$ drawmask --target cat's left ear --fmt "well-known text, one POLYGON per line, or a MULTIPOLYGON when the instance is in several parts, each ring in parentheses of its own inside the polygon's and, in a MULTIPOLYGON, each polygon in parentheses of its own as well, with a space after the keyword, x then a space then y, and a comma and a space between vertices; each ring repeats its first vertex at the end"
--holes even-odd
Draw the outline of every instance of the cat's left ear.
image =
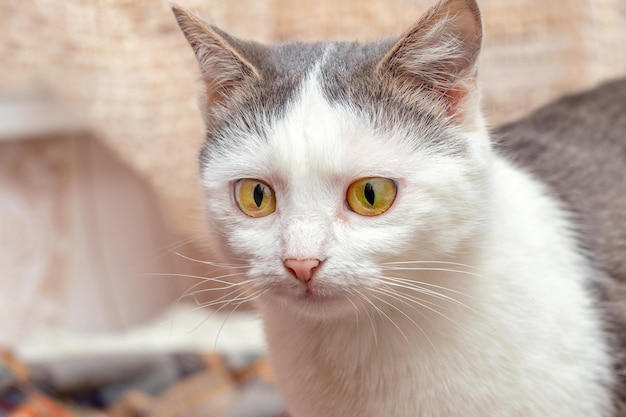
POLYGON ((376 70, 380 76, 389 79, 390 74, 393 81, 393 88, 410 97, 414 94, 426 95, 442 106, 446 114, 458 123, 470 122, 478 109, 478 94, 476 85, 477 71, 477 62, 482 40, 482 24, 479 10, 475 0, 443 0, 434 6, 411 28, 406 32, 378 64, 376 70))

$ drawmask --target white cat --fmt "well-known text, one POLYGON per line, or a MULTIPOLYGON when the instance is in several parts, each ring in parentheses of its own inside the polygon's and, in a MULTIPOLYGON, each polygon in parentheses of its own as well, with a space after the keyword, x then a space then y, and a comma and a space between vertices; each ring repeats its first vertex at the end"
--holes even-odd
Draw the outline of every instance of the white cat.
POLYGON ((474 0, 443 0, 399 39, 371 43, 283 44, 268 46, 236 39, 174 5, 177 20, 200 62, 205 89, 201 100, 207 127, 207 140, 201 154, 201 170, 211 231, 220 242, 226 257, 245 266, 248 298, 255 298, 264 323, 276 382, 293 417, 397 417, 614 416, 616 379, 601 316, 589 286, 596 270, 578 248, 570 217, 546 187, 494 151, 480 111, 476 64, 482 37, 480 14, 474 0))

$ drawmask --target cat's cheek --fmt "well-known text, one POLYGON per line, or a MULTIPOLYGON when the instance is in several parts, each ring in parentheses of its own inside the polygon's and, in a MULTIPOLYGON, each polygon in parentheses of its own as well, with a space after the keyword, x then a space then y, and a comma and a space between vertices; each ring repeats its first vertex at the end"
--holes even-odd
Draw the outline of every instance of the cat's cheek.
POLYGON ((280 254, 279 249, 273 242, 279 241, 279 238, 271 225, 267 226, 254 224, 252 225, 248 224, 243 226, 237 225, 230 231, 228 242, 230 247, 240 256, 247 257, 247 263, 254 264, 268 260, 272 261, 278 259, 280 254))

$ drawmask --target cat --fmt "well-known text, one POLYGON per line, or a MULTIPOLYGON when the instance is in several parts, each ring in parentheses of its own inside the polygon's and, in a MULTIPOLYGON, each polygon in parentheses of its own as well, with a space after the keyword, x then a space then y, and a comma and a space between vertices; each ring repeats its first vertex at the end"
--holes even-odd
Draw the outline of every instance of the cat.
POLYGON ((626 241, 625 82, 603 88, 610 98, 598 93, 570 98, 489 136, 480 108, 477 65, 482 39, 482 22, 475 0, 441 0, 401 37, 374 42, 286 43, 269 46, 236 38, 173 4, 175 18, 198 59, 203 87, 200 103, 206 127, 206 140, 199 157, 209 228, 225 258, 243 270, 244 298, 254 300, 262 318, 275 380, 292 417, 468 417, 511 416, 626 417, 625 361, 626 241))

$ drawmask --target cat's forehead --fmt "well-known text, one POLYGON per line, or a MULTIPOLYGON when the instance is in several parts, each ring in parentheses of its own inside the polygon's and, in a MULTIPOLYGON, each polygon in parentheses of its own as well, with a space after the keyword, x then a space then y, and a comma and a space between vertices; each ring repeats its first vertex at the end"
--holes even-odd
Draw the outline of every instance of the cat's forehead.
POLYGON ((303 81, 297 94, 288 107, 282 118, 274 123, 268 136, 267 141, 272 150, 272 159, 273 169, 285 176, 297 177, 305 177, 310 173, 325 174, 330 177, 345 175, 358 175, 360 171, 367 171, 381 173, 390 157, 392 144, 377 136, 370 120, 349 105, 331 101, 324 90, 325 78, 319 62, 303 81))
MULTIPOLYGON (((231 113, 221 114, 225 120, 216 120, 217 124, 232 127, 243 121, 253 123, 263 118, 279 118, 290 104, 299 99, 302 88, 313 73, 317 74, 318 85, 328 100, 346 105, 356 105, 362 109, 371 107, 373 101, 380 99, 379 89, 382 83, 374 75, 374 68, 393 43, 392 39, 372 43, 350 42, 287 43, 270 45, 264 45, 239 40, 233 45, 241 54, 246 56, 259 73, 259 77, 234 99, 226 103, 231 113)), ((257 122, 254 128, 261 128, 257 122)))
POLYGON ((418 151, 426 141, 415 138, 428 135, 426 130, 433 127, 425 127, 423 135, 412 127, 406 128, 400 125, 393 129, 381 129, 371 117, 347 102, 331 100, 325 90, 325 77, 320 60, 306 75, 278 117, 257 118, 260 128, 250 132, 240 131, 237 135, 234 131, 218 145, 219 151, 207 152, 219 155, 219 161, 214 157, 209 170, 215 174, 219 171, 223 172, 222 178, 230 180, 243 177, 251 177, 290 185, 323 184, 336 184, 341 188, 348 182, 362 177, 375 176, 402 178, 414 169, 415 161, 425 154, 418 151))
POLYGON ((460 147, 445 132, 447 128, 443 122, 437 122, 418 106, 405 106, 377 92, 376 80, 372 75, 375 66, 391 42, 383 41, 378 43, 341 43, 289 44, 277 45, 261 53, 245 52, 262 71, 262 82, 248 93, 247 99, 227 115, 215 137, 209 138, 203 153, 203 162, 208 161, 211 153, 223 154, 219 165, 237 165, 229 171, 251 176, 270 173, 288 178, 301 177, 314 173, 332 177, 336 175, 382 175, 417 148, 436 147, 445 139, 447 153, 460 147))

